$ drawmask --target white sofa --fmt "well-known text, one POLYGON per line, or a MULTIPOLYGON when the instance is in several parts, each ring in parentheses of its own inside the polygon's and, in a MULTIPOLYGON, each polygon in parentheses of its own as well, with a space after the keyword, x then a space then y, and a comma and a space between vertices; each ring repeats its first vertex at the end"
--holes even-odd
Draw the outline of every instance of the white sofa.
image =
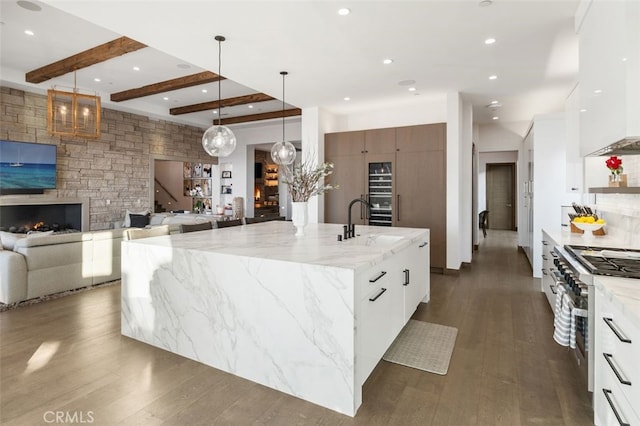
POLYGON ((124 229, 109 230, 52 235, 19 237, 2 233, 3 248, 0 252, 0 303, 9 304, 60 292, 94 285, 119 279, 121 274, 121 245, 124 229))
MULTIPOLYGON (((2 243, 0 247, 0 303, 9 304, 60 292, 94 285, 120 279, 121 275, 121 244, 126 228, 121 228, 122 222, 114 223, 115 229, 109 230, 49 235, 45 233, 29 235, 0 232, 2 243)), ((168 225, 170 233, 179 233, 180 224, 191 224, 220 219, 220 216, 208 215, 162 213, 151 215, 149 226, 168 225)))

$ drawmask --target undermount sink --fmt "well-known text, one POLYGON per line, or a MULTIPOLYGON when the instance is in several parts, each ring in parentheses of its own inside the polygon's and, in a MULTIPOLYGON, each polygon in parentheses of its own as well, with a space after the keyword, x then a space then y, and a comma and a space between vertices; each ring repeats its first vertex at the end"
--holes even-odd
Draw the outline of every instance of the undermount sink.
POLYGON ((395 244, 404 238, 399 236, 381 235, 371 234, 369 235, 361 235, 356 237, 349 240, 350 243, 355 245, 372 246, 389 246, 395 244))

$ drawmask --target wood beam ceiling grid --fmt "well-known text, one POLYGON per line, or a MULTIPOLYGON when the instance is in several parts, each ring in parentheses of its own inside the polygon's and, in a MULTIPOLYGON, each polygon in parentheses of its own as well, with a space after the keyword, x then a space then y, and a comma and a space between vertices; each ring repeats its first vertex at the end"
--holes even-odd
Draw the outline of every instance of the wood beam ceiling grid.
MULTIPOLYGON (((34 83, 40 83, 119 56, 145 48, 145 45, 127 37, 119 38, 28 72, 25 77, 26 81, 34 83)), ((263 120, 282 117, 281 102, 266 94, 257 92, 229 98, 221 99, 223 121, 229 124, 263 120), (241 107, 251 105, 257 106, 253 114, 244 114, 251 109, 241 107), (265 109, 272 110, 264 112, 257 112, 265 109)), ((154 83, 113 93, 110 97, 112 102, 118 102, 180 90, 216 82, 225 79, 212 72, 205 71, 195 74, 154 83)), ((219 100, 215 99, 210 101, 170 108, 170 115, 176 115, 218 110, 219 100)), ((293 116, 302 114, 299 109, 286 107, 285 116, 293 116)), ((211 113, 212 119, 217 116, 211 113)))

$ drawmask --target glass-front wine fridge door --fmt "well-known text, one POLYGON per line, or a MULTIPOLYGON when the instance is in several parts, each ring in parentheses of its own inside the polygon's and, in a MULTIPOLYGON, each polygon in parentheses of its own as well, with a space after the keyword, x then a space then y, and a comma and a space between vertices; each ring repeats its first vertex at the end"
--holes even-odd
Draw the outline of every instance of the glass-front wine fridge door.
POLYGON ((392 162, 368 163, 368 189, 370 208, 369 225, 382 226, 392 226, 392 170, 392 162))

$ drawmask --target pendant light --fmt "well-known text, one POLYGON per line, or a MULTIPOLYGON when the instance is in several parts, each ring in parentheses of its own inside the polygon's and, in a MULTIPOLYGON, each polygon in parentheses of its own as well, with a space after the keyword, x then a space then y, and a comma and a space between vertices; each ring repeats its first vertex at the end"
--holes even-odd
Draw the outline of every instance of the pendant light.
POLYGON ((207 129, 202 138, 202 145, 204 149, 210 156, 225 157, 231 154, 236 149, 236 138, 232 131, 228 127, 221 125, 221 42, 226 40, 224 36, 217 35, 214 39, 218 41, 218 101, 218 125, 215 124, 215 119, 213 125, 207 129))
POLYGON ((290 165, 295 161, 296 155, 296 150, 293 144, 286 141, 285 136, 285 76, 289 73, 285 71, 280 71, 283 80, 282 85, 283 89, 282 102, 283 117, 282 118, 282 141, 274 144, 271 149, 271 157, 274 162, 279 165, 290 165))

